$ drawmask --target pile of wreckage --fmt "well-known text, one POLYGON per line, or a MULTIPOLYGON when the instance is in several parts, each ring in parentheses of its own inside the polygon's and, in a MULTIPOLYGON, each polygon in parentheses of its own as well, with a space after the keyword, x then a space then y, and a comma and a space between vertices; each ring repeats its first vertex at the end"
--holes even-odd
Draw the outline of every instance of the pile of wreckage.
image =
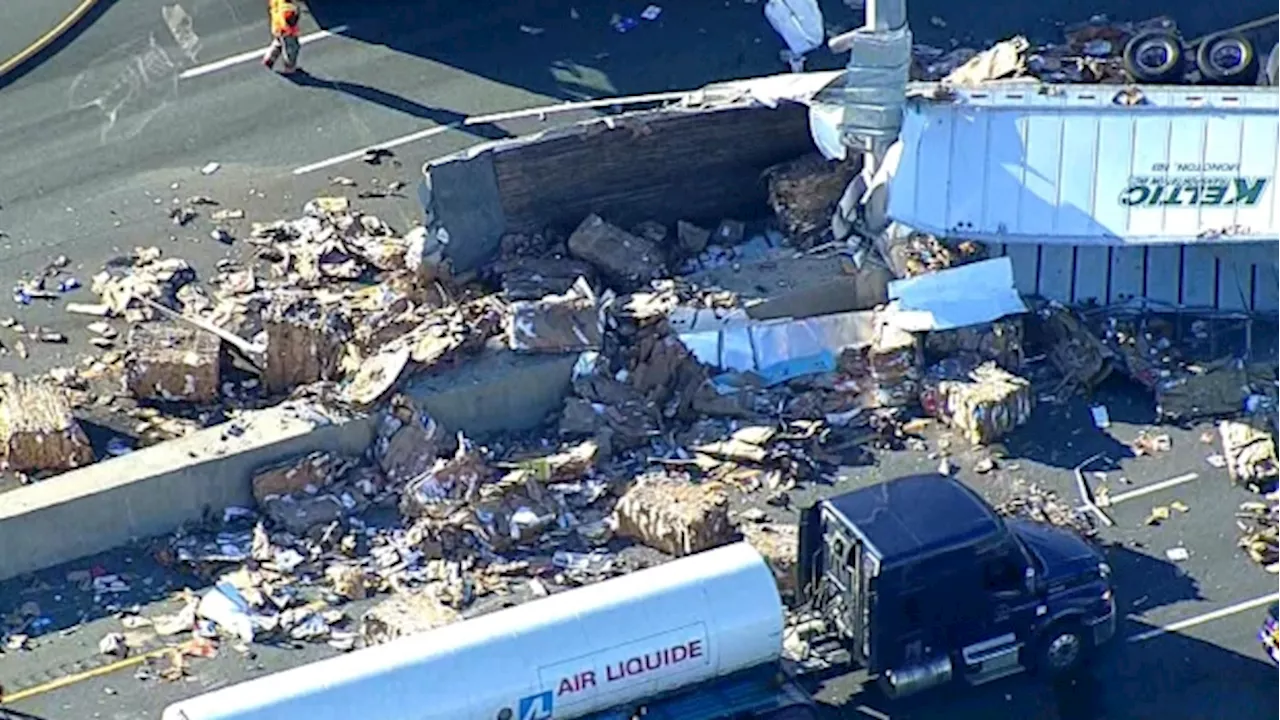
POLYGON ((1133 81, 1126 74, 1122 54, 1126 44, 1133 37, 1153 31, 1176 34, 1177 26, 1172 18, 1161 16, 1138 22, 1112 21, 1102 14, 1085 22, 1064 26, 1062 42, 1034 45, 1025 37, 1019 36, 999 42, 983 51, 964 46, 945 49, 919 44, 913 45, 911 75, 912 80, 939 81, 949 85, 972 86, 995 80, 1034 79, 1051 83, 1127 83, 1133 81))
MULTIPOLYGON (((130 322, 124 345, 85 365, 41 380, 9 380, 0 399, 0 430, 10 467, 68 468, 87 462, 71 409, 132 399, 140 437, 157 432, 168 408, 212 408, 186 428, 284 399, 302 409, 376 413, 378 438, 362 458, 317 452, 257 471, 251 481, 255 508, 235 508, 157 548, 156 558, 218 580, 203 596, 188 595, 178 616, 129 620, 159 635, 194 633, 164 675, 181 676, 182 656, 216 653, 215 638, 227 634, 243 645, 265 638, 328 642, 340 649, 383 641, 507 602, 599 579, 660 558, 621 551, 641 545, 668 557, 694 553, 744 536, 766 555, 787 591, 796 547, 795 526, 768 519, 788 507, 797 485, 832 481, 838 467, 864 463, 871 449, 921 443, 920 428, 939 425, 973 447, 992 444, 1028 421, 1037 403, 1094 388, 1117 369, 1153 389, 1163 415, 1181 420, 1241 414, 1246 405, 1274 417, 1275 377, 1251 379, 1243 363, 1200 366, 1185 361, 1147 325, 1132 327, 1049 303, 1027 304, 1016 292, 1008 258, 985 258, 982 247, 917 235, 898 247, 897 275, 879 307, 813 316, 755 319, 741 297, 670 273, 775 262, 832 248, 817 241, 845 184, 819 176, 844 169, 806 158, 768 176, 783 231, 748 232, 748 224, 727 219, 713 230, 682 221, 674 229, 648 221, 628 231, 592 214, 569 234, 510 235, 484 270, 456 276, 444 258, 447 241, 419 228, 401 234, 339 197, 313 199, 300 219, 254 225, 243 239, 257 249, 253 263, 224 262, 206 289, 188 264, 150 247, 110 266, 92 281, 101 303, 78 307, 107 340, 110 318, 130 322), (402 388, 406 379, 462 364, 498 340, 511 352, 576 356, 570 395, 545 432, 488 439, 487 446, 438 424, 402 388), (353 625, 339 606, 389 591, 390 597, 353 625), (23 450, 25 437, 57 438, 58 464, 23 450), (740 511, 733 504, 744 496, 761 501, 740 511)), ((1223 429, 1226 463, 1243 483, 1275 472, 1274 428, 1243 437, 1223 429)), ((1089 531, 1085 518, 1041 488, 1021 486, 1000 510, 1089 531)), ((1274 514, 1269 547, 1258 552, 1275 562, 1274 514)), ((103 652, 129 652, 115 636, 103 652)))
MULTIPOLYGON (((982 246, 914 234, 887 261, 898 273, 883 307, 809 317, 756 320, 733 293, 667 276, 672 267, 688 272, 820 250, 821 229, 846 179, 844 169, 809 159, 796 165, 831 174, 788 185, 786 171, 771 174, 773 203, 784 233, 748 234, 744 223, 727 220, 711 231, 683 221, 673 230, 648 222, 627 231, 592 215, 569 235, 508 236, 498 259, 475 277, 454 277, 443 260, 443 243, 419 228, 402 236, 341 198, 317 198, 297 220, 256 225, 244 240, 258 248, 256 266, 224 263, 206 290, 187 263, 149 247, 109 266, 92 283, 101 303, 78 306, 106 352, 91 363, 38 380, 8 379, 0 390, 0 449, 9 468, 25 471, 74 468, 94 460, 72 410, 129 400, 140 440, 156 441, 289 396, 300 406, 346 406, 380 415, 379 437, 365 458, 315 453, 258 471, 251 481, 257 508, 230 509, 213 532, 201 527, 173 538, 156 556, 218 579, 202 596, 187 592, 176 616, 124 616, 127 631, 103 638, 103 653, 128 654, 138 635, 191 636, 175 648, 161 677, 181 678, 186 657, 215 655, 219 637, 232 636, 239 648, 267 638, 326 642, 341 651, 450 622, 464 614, 624 572, 643 560, 617 552, 629 540, 671 557, 697 552, 743 536, 768 556, 784 592, 791 590, 796 530, 758 507, 732 511, 734 496, 755 495, 767 505, 788 508, 793 487, 829 480, 835 467, 862 462, 868 447, 922 446, 917 435, 939 423, 973 446, 991 445, 1028 420, 1036 404, 1095 389, 1117 373, 1151 391, 1160 420, 1184 423, 1219 417, 1217 465, 1265 498, 1240 506, 1240 546, 1256 562, 1276 572, 1277 522, 1274 365, 1215 355, 1216 320, 1105 310, 1083 312, 1017 297, 1006 260, 984 257, 982 246), (504 438, 485 447, 440 427, 396 387, 403 379, 465 362, 496 336, 513 352, 575 354, 572 393, 547 437, 504 438), (392 595, 353 624, 340 606, 386 593, 392 595), (214 411, 177 418, 165 412, 185 404, 214 411), (123 334, 106 321, 117 317, 131 323, 123 334)), ((998 509, 1090 532, 1086 518, 1039 488, 1019 487, 998 509)), ((1137 454, 1160 449, 1162 435, 1134 445, 1137 454)), ((954 470, 941 443, 944 473, 954 470)))

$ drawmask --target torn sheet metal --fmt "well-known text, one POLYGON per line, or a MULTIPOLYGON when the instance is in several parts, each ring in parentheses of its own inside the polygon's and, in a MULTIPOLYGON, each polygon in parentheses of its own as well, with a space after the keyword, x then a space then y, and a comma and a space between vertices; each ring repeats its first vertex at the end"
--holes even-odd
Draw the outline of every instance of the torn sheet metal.
POLYGON ((842 349, 866 347, 874 343, 893 343, 895 339, 905 344, 913 343, 914 339, 909 333, 887 324, 882 316, 874 312, 861 311, 818 316, 798 320, 790 319, 751 321, 736 315, 720 319, 704 313, 692 324, 695 329, 679 332, 678 337, 699 361, 727 371, 756 373, 769 385, 801 375, 834 370, 836 357, 842 349))
POLYGON ((1012 263, 1008 257, 998 257, 915 277, 890 282, 888 288, 890 304, 886 320, 901 329, 916 332, 946 330, 992 322, 1008 315, 1028 312, 1014 285, 1012 263))

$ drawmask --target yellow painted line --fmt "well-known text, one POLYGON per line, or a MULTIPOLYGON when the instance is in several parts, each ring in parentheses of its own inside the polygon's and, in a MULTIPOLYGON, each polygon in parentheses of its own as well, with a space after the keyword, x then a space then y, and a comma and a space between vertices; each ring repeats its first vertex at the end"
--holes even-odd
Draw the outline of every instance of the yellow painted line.
POLYGON ((26 48, 0 64, 0 76, 3 76, 45 48, 81 19, 91 8, 97 4, 98 0, 81 0, 78 6, 51 29, 26 48))
POLYGON ((109 674, 144 662, 148 659, 161 656, 172 651, 171 647, 163 648, 120 660, 100 667, 62 677, 46 683, 21 690, 4 696, 4 702, 9 703, 15 702, 49 692, 96 677, 109 674))

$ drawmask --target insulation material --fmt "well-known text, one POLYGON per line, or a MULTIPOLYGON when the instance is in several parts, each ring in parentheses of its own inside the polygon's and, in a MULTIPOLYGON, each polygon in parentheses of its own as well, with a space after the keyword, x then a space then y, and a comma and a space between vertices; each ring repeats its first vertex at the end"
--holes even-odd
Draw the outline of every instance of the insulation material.
POLYGON ((0 390, 0 452, 3 458, 3 467, 8 470, 26 472, 73 469, 94 462, 94 454, 87 437, 73 415, 66 398, 60 389, 48 384, 24 380, 20 380, 0 390))
POLYGON ((220 396, 221 340, 212 334, 190 327, 172 322, 155 322, 135 325, 130 329, 128 342, 130 354, 123 377, 126 392, 138 399, 207 403, 216 401, 220 396))
POLYGON ((960 359, 950 359, 928 368, 920 403, 925 411, 957 430, 973 444, 980 445, 991 443, 1027 421, 1033 408, 1034 398, 1030 381, 1012 374, 989 362, 975 367, 970 363, 960 359))
POLYGON ((1262 491, 1275 484, 1280 475, 1278 468, 1277 451, 1274 437, 1269 433, 1239 421, 1223 421, 1218 426, 1227 470, 1232 481, 1245 484, 1256 491, 1262 491))
POLYGON ((519 301, 511 303, 507 334, 509 347, 516 351, 566 353, 599 348, 605 331, 607 312, 613 297, 609 292, 599 299, 585 278, 579 278, 564 295, 548 295, 537 301, 519 301))
POLYGON ((806 249, 818 244, 830 226, 835 207, 846 187, 858 171, 857 161, 832 162, 815 153, 765 170, 770 204, 791 244, 797 248, 806 249))
POLYGON ((744 539, 764 557, 773 572, 780 591, 784 596, 794 596, 796 589, 796 575, 795 564, 798 553, 798 526, 793 524, 755 523, 746 523, 740 529, 744 539))
POLYGON ((661 248, 649 240, 629 233, 603 220, 600 216, 592 214, 583 221, 566 241, 571 254, 594 265, 611 278, 626 285, 641 284, 662 276, 664 262, 661 248))
POLYGON ((729 543, 735 533, 728 516, 728 496, 715 485, 694 485, 641 479, 624 494, 615 507, 618 534, 673 556, 684 556, 729 543))
POLYGON ((924 348, 927 359, 933 363, 955 355, 965 355, 979 362, 992 361, 1006 370, 1017 371, 1025 360, 1022 318, 1011 317, 978 325, 931 332, 926 335, 924 348))
POLYGON ((263 379, 267 391, 273 393, 288 393, 298 386, 316 382, 338 380, 341 376, 341 363, 346 344, 352 337, 352 326, 336 307, 326 307, 311 295, 297 293, 275 298, 264 314, 264 329, 267 335, 267 346, 263 379))
POLYGON ((360 624, 360 635, 365 645, 377 645, 402 637, 428 631, 457 621, 460 617, 457 612, 444 604, 430 588, 394 595, 371 608, 362 616, 360 624))

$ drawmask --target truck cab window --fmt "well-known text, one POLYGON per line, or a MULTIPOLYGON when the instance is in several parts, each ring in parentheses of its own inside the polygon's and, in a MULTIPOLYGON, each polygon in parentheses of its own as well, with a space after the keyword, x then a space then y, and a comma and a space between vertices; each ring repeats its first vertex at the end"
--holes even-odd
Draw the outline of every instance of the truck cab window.
POLYGON ((993 593, 1004 593, 1017 592, 1022 589, 1024 576, 1022 567, 1010 555, 1002 554, 989 558, 984 564, 984 586, 987 591, 993 593))

